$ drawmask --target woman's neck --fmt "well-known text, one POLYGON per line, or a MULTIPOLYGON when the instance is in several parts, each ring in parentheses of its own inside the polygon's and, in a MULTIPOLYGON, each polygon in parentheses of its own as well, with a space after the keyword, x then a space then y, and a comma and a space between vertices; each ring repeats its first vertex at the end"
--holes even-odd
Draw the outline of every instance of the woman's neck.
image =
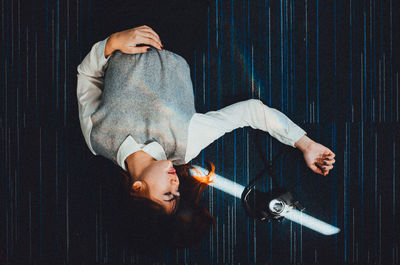
POLYGON ((129 173, 133 180, 137 180, 139 176, 143 173, 144 169, 150 165, 153 161, 157 161, 154 158, 145 152, 141 150, 138 151, 128 156, 125 160, 127 167, 129 173))

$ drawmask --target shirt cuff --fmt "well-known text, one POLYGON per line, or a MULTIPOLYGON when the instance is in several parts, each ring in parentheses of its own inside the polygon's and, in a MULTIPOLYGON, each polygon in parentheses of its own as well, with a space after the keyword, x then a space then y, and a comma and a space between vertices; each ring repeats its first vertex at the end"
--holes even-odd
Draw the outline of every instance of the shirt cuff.
POLYGON ((289 145, 295 148, 296 148, 294 144, 303 136, 307 134, 304 130, 294 123, 290 123, 292 124, 289 124, 289 132, 287 138, 288 136, 289 141, 289 145))
POLYGON ((111 53, 106 59, 105 54, 105 50, 106 44, 110 36, 107 37, 107 38, 103 40, 98 42, 98 46, 96 50, 97 54, 97 58, 99 58, 99 65, 105 65, 111 56, 111 53))

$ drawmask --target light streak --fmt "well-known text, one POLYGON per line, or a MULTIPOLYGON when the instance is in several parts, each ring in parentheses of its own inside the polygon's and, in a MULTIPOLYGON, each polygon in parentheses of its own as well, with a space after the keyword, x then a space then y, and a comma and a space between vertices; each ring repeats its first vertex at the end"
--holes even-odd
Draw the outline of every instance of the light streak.
POLYGON ((309 228, 317 232, 321 233, 325 235, 332 235, 337 233, 341 230, 340 229, 327 223, 313 217, 307 214, 296 209, 292 208, 282 214, 285 218, 301 225, 309 228))
MULTIPOLYGON (((325 235, 330 235, 338 233, 340 229, 327 223, 313 217, 305 213, 293 208, 288 208, 290 209, 281 214, 283 216, 287 219, 325 235)), ((214 173, 211 179, 214 181, 208 185, 212 187, 222 191, 240 199, 245 187, 226 178, 218 174, 214 173)), ((192 165, 205 176, 210 172, 208 170, 196 165, 192 165)), ((199 174, 196 170, 190 169, 190 174, 199 174)))

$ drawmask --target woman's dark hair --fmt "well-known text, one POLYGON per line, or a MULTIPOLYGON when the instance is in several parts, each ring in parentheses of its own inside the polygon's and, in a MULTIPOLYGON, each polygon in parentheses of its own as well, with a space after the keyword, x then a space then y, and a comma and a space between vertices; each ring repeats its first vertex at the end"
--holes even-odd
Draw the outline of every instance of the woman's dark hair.
POLYGON ((214 171, 214 165, 210 162, 207 163, 211 173, 204 177, 192 176, 190 169, 195 169, 189 164, 174 166, 180 181, 180 201, 175 211, 171 214, 167 214, 162 206, 151 200, 143 197, 133 196, 130 192, 130 187, 131 179, 128 173, 120 169, 121 173, 121 187, 124 191, 120 193, 120 198, 113 207, 113 219, 112 223, 113 231, 118 233, 118 238, 121 243, 129 245, 135 249, 143 251, 163 248, 168 247, 190 247, 200 242, 203 237, 209 233, 212 224, 216 228, 215 219, 205 206, 201 205, 204 190, 205 190, 214 171))

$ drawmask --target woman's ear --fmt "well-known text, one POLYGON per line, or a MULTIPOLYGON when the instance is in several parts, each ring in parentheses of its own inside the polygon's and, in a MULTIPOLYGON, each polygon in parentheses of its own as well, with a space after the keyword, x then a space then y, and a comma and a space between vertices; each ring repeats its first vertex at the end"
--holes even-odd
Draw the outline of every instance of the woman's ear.
POLYGON ((134 183, 133 183, 131 188, 131 192, 135 193, 139 193, 143 190, 144 186, 144 185, 142 181, 134 181, 134 183))

